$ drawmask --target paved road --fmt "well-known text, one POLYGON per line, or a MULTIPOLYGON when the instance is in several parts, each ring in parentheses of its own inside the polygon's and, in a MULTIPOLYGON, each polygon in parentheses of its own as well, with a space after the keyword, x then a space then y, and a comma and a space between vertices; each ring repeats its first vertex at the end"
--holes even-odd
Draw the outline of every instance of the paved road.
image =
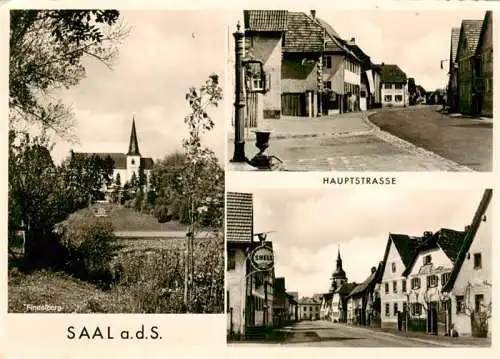
POLYGON ((282 344, 291 345, 322 347, 435 347, 450 346, 445 344, 441 344, 437 341, 404 337, 394 334, 377 331, 367 328, 357 327, 353 327, 342 324, 333 323, 324 321, 302 321, 292 327, 287 340, 282 344))
MULTIPOLYGON (((421 126, 416 119, 413 124, 408 118, 429 116, 436 113, 433 107, 416 110, 383 110, 375 115, 377 125, 382 125, 382 131, 364 118, 365 114, 355 113, 332 118, 312 119, 288 119, 274 120, 274 130, 267 153, 278 156, 285 164, 287 170, 292 171, 441 171, 456 172, 478 170, 486 170, 488 162, 491 169, 491 148, 488 156, 486 149, 491 142, 491 129, 481 129, 481 136, 485 138, 475 151, 468 142, 470 137, 477 141, 480 136, 473 133, 479 133, 477 125, 467 129, 472 131, 470 136, 462 129, 454 135, 441 135, 448 139, 455 138, 453 153, 463 152, 461 157, 471 159, 456 163, 455 156, 448 157, 420 147, 422 140, 415 145, 397 136, 385 131, 385 123, 392 123, 386 127, 393 131, 401 121, 403 127, 411 128, 410 123, 419 129, 421 126), (489 130, 490 139, 486 138, 489 130)), ((247 157, 251 158, 257 152, 253 139, 248 137, 245 148, 247 157)), ((432 133, 433 129, 428 127, 424 131, 431 137, 437 140, 439 135, 432 133)), ((470 124, 475 120, 453 119, 465 126, 470 124)), ((228 146, 228 153, 232 154, 233 144, 229 137, 228 146)), ((408 128, 405 133, 412 131, 408 128)))
POLYGON ((436 107, 407 108, 406 109, 381 111, 371 116, 370 120, 382 130, 390 133, 419 147, 424 148, 441 156, 477 171, 492 171, 492 163, 493 124, 491 120, 482 120, 459 117, 452 117, 439 113, 436 107))

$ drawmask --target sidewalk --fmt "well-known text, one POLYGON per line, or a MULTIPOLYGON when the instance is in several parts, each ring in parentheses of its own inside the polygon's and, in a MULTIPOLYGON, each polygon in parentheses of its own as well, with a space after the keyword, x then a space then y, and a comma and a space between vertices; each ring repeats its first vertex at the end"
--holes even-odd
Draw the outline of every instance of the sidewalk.
MULTIPOLYGON (((271 131, 271 139, 297 138, 327 136, 353 136, 371 133, 376 128, 368 121, 367 117, 373 112, 369 111, 367 112, 357 112, 312 118, 304 117, 283 117, 279 119, 266 119, 261 122, 259 129, 271 131)), ((255 140, 255 128, 245 129, 245 140, 255 140)), ((228 133, 229 140, 234 141, 234 126, 232 126, 228 133)))
POLYGON ((433 343, 453 347, 468 347, 472 346, 477 347, 491 347, 491 338, 478 338, 470 336, 464 336, 454 337, 439 335, 438 336, 421 332, 416 332, 410 331, 406 332, 391 328, 381 328, 352 325, 347 325, 345 326, 350 327, 376 331, 402 338, 408 338, 425 343, 433 343))

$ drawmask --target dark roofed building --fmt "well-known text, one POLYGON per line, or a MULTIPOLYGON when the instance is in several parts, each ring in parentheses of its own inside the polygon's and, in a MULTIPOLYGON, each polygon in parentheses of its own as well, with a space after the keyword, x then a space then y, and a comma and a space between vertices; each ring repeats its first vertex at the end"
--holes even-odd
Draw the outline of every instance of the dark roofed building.
POLYGON ((382 64, 379 66, 381 73, 381 83, 385 84, 389 84, 402 83, 406 84, 407 80, 406 74, 402 71, 398 65, 390 64, 382 64))
POLYGON ((480 37, 483 20, 463 20, 461 26, 457 50, 456 59, 458 66, 458 73, 457 77, 458 89, 458 111, 464 114, 474 115, 480 113, 480 98, 481 90, 475 80, 476 63, 474 59, 480 37))
POLYGON ((430 232, 426 232, 422 238, 422 242, 416 249, 412 257, 410 262, 403 273, 404 276, 408 276, 411 272, 414 264, 420 254, 424 252, 436 249, 441 249, 453 264, 456 260, 465 235, 465 231, 459 231, 443 228, 434 233, 430 232))
MULTIPOLYGON (((105 160, 111 160, 113 165, 113 184, 115 184, 119 181, 120 185, 123 186, 132 180, 134 176, 138 180, 140 176, 140 171, 143 171, 146 178, 146 185, 149 186, 151 171, 153 169, 154 163, 153 159, 148 157, 142 157, 139 148, 139 142, 135 124, 135 119, 133 118, 129 141, 128 152, 124 153, 88 152, 71 152, 71 156, 78 155, 89 157, 95 156, 105 160)), ((107 189, 108 193, 111 189, 107 189)))
POLYGON ((392 64, 385 64, 383 63, 377 67, 380 69, 380 78, 381 94, 382 106, 389 107, 398 106, 402 107, 408 105, 408 99, 407 76, 398 65, 392 64))

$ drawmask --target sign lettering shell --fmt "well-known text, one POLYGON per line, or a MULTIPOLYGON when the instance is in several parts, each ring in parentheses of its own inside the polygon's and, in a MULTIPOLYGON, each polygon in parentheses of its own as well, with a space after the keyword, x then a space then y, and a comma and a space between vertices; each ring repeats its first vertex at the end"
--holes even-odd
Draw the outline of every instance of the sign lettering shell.
POLYGON ((274 264, 274 256, 273 251, 270 247, 266 246, 259 246, 252 251, 250 255, 250 260, 252 264, 257 270, 262 271, 270 270, 274 264))

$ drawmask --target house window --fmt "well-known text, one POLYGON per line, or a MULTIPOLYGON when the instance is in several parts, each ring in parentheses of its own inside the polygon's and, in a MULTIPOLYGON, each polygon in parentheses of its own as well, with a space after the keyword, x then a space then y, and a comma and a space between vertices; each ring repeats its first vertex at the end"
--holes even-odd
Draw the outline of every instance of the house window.
POLYGON ((390 316, 390 308, 389 303, 386 303, 385 306, 385 315, 386 317, 390 316))
POLYGON ((407 312, 408 308, 407 307, 407 303, 405 302, 403 302, 403 312, 407 312))
POLYGON ((403 98, 402 95, 395 95, 395 101, 398 102, 402 102, 403 98))
POLYGON ((429 275, 431 276, 427 276, 427 288, 433 288, 438 286, 438 284, 439 280, 437 275, 429 275))
POLYGON ((309 307, 309 311, 312 312, 312 307, 309 307))
POLYGON ((403 84, 399 83, 398 83, 396 84, 395 85, 395 89, 402 89, 403 88, 403 84))
POLYGON ((394 261, 392 264, 392 271, 393 273, 396 272, 396 264, 394 261))
POLYGON ((397 293, 397 281, 393 281, 393 293, 397 293))
POLYGON ((444 286, 448 281, 451 275, 451 273, 447 272, 449 273, 445 273, 441 275, 441 285, 444 286))
POLYGON ((227 270, 234 270, 235 268, 235 260, 236 254, 235 250, 228 250, 227 261, 227 270))
POLYGON ((406 281, 404 278, 402 281, 402 292, 405 293, 406 293, 407 290, 406 285, 406 281))
POLYGON ((482 258, 481 253, 475 253, 474 256, 474 269, 481 269, 482 267, 482 258))
POLYGON ((396 301, 393 305, 394 312, 394 316, 396 316, 398 312, 398 304, 396 301))
POLYGON ((432 259, 431 255, 426 255, 423 259, 423 264, 426 265, 431 264, 432 259))
POLYGON ((392 95, 385 95, 384 97, 384 101, 387 102, 392 102, 392 95))
POLYGON ((227 312, 230 312, 230 292, 228 291, 226 291, 226 298, 227 312))
POLYGON ((332 67, 332 57, 330 56, 325 56, 324 60, 325 62, 325 66, 327 69, 331 69, 332 67))
POLYGON ((421 314, 421 304, 419 303, 413 303, 412 306, 412 315, 415 316, 420 316, 421 314))
POLYGON ((465 311, 464 298, 464 296, 456 296, 456 312, 457 314, 466 312, 465 311))
POLYGON ((420 278, 413 278, 411 281, 411 285, 412 289, 419 289, 421 284, 420 282, 420 278))
POLYGON ((388 83, 385 83, 384 86, 385 89, 391 89, 392 88, 392 84, 388 83))
POLYGON ((385 284, 385 294, 388 294, 389 292, 389 284, 387 281, 385 284))
POLYGON ((482 294, 477 294, 479 295, 475 295, 475 312, 478 313, 482 311, 484 306, 483 301, 484 303, 484 295, 482 294))
POLYGON ((331 81, 326 81, 325 86, 327 89, 332 89, 332 85, 331 81))
POLYGON ((131 164, 134 165, 135 164, 135 160, 133 159, 131 159, 131 164))

